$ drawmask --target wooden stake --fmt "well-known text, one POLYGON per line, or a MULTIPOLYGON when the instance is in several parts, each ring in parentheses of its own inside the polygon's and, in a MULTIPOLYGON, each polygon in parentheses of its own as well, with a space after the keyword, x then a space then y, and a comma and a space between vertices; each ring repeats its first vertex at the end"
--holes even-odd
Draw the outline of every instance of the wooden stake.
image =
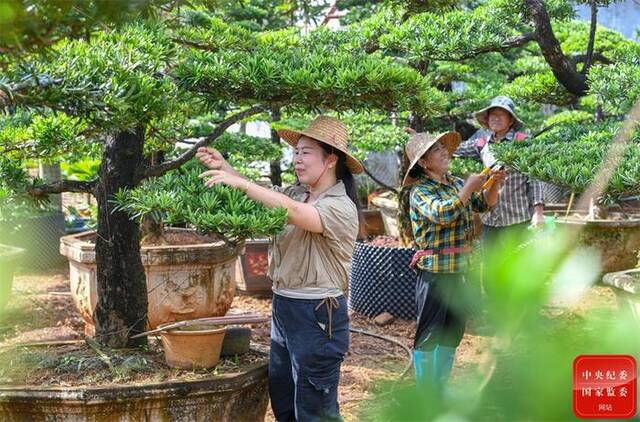
POLYGON ((566 217, 567 217, 569 213, 573 203, 575 196, 575 192, 572 192, 570 196, 570 197, 566 211, 565 216, 566 217))
POLYGON ((202 324, 211 325, 224 325, 247 324, 252 324, 265 322, 269 321, 269 317, 258 314, 239 314, 237 315, 231 315, 220 317, 213 317, 182 321, 167 325, 163 327, 137 334, 130 337, 133 339, 157 333, 190 326, 202 324))

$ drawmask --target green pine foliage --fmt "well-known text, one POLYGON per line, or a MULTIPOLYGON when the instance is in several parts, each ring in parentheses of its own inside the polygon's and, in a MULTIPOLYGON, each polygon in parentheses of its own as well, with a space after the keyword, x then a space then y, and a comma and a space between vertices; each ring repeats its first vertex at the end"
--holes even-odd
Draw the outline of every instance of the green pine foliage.
POLYGON ((248 238, 254 238, 274 235, 282 230, 287 220, 286 209, 268 209, 252 200, 239 190, 222 185, 217 185, 212 188, 206 188, 198 176, 205 169, 201 166, 193 163, 179 170, 168 173, 161 177, 148 180, 136 189, 121 191, 116 195, 114 202, 119 210, 124 210, 137 220, 148 216, 158 223, 177 226, 192 226, 202 233, 213 234, 229 243, 248 238))
MULTIPOLYGON (((582 193, 592 182, 598 168, 602 162, 612 141, 618 133, 621 126, 619 122, 608 121, 601 123, 568 123, 556 127, 530 142, 496 145, 495 154, 498 159, 535 178, 569 188, 576 193, 582 193)), ((640 131, 636 130, 625 151, 623 161, 613 173, 605 192, 608 199, 614 201, 620 197, 640 194, 640 131)))

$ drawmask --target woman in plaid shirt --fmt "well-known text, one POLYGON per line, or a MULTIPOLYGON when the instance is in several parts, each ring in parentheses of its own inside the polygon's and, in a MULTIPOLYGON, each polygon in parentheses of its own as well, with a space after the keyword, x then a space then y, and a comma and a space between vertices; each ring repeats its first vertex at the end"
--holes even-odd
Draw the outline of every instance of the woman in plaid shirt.
POLYGON ((464 182, 448 173, 449 160, 460 143, 460 135, 455 132, 449 132, 436 136, 414 132, 405 149, 410 164, 402 184, 414 183, 410 196, 410 215, 415 242, 420 249, 415 255, 411 264, 417 271, 416 299, 418 318, 414 346, 414 364, 417 385, 422 388, 428 388, 440 393, 448 378, 452 367, 456 349, 463 337, 466 320, 452 302, 460 296, 464 278, 463 274, 468 265, 473 229, 472 212, 485 212, 497 203, 499 190, 505 178, 504 171, 493 171, 491 175, 496 182, 487 190, 482 189, 487 176, 472 175, 464 182))

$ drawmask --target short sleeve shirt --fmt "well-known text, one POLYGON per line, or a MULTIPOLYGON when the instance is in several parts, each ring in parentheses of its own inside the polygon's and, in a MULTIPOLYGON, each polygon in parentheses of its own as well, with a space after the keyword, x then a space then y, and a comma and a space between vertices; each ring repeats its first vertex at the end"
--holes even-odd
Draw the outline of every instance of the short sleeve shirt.
MULTIPOLYGON (((347 291, 351 260, 359 228, 357 207, 347 195, 344 184, 340 181, 338 183, 321 194, 313 205, 317 209, 323 228, 323 233, 313 233, 290 224, 286 226, 283 232, 275 237, 270 245, 269 276, 272 280, 276 289, 292 289, 313 287, 328 288, 337 288, 345 292, 347 291)), ((306 197, 306 188, 301 185, 294 185, 281 192, 295 200, 302 202, 306 197)))

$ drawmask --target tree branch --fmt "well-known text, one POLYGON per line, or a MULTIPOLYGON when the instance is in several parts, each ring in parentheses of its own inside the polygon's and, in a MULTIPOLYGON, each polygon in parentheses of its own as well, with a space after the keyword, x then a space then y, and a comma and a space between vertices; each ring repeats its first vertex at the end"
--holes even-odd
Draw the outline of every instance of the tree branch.
POLYGON ((589 38, 586 54, 586 57, 581 74, 585 75, 587 74, 590 67, 591 67, 594 48, 596 31, 597 21, 597 5, 596 0, 591 0, 591 22, 589 38))
POLYGON ((61 180, 49 184, 35 185, 28 189, 28 194, 36 197, 45 196, 51 194, 57 194, 65 192, 88 193, 92 193, 96 185, 96 181, 85 181, 61 180))
POLYGON ((499 45, 488 45, 473 51, 460 56, 448 58, 432 58, 434 59, 446 61, 456 61, 474 58, 480 54, 492 52, 503 52, 523 45, 536 39, 535 34, 533 33, 525 33, 525 34, 507 39, 499 45))
MULTIPOLYGON (((614 63, 614 62, 602 54, 598 52, 593 52, 591 58, 591 62, 592 64, 597 61, 601 63, 609 65, 614 63)), ((586 62, 587 58, 587 54, 578 54, 571 56, 571 60, 574 66, 582 62, 586 62)))
POLYGON ((171 170, 178 168, 194 157, 199 148, 207 145, 220 136, 232 125, 238 121, 250 116, 257 114, 265 110, 266 106, 258 105, 233 115, 219 123, 211 134, 202 138, 198 141, 187 151, 175 159, 146 169, 143 174, 142 179, 160 176, 171 170))
MULTIPOLYGON (((432 56, 425 57, 422 59, 429 60, 452 61, 466 60, 474 58, 480 54, 492 52, 503 52, 523 45, 536 39, 535 33, 526 33, 521 35, 506 39, 500 44, 496 45, 494 44, 485 46, 463 54, 455 56, 453 55, 448 57, 432 56)), ((374 40, 368 40, 363 46, 364 51, 368 54, 375 52, 381 47, 374 40)), ((399 58, 395 59, 401 62, 406 62, 406 59, 398 60, 399 58)))
POLYGON ((524 0, 524 4, 528 9, 534 23, 535 29, 535 36, 538 44, 546 61, 549 65, 556 79, 571 93, 577 96, 584 96, 587 90, 586 76, 576 71, 568 57, 562 52, 560 44, 555 35, 552 29, 550 19, 542 0, 524 0))
POLYGON ((26 76, 14 84, 6 84, 4 90, 0 88, 0 107, 7 107, 16 104, 15 95, 34 87, 46 88, 53 85, 60 84, 63 79, 52 79, 51 77, 44 75, 36 75, 35 74, 26 76))

